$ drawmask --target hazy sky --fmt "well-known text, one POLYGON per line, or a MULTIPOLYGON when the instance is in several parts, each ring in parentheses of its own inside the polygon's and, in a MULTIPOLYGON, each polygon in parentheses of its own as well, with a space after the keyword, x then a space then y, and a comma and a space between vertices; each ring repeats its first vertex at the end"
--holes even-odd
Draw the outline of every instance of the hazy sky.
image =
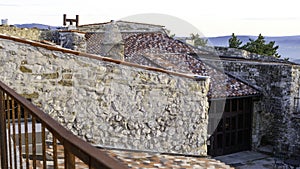
MULTIPOLYGON (((32 23, 38 23, 47 24, 55 26, 62 26, 62 16, 65 12, 69 18, 74 18, 77 13, 80 17, 80 24, 97 23, 128 18, 135 18, 131 15, 138 15, 142 19, 144 13, 166 14, 173 18, 180 18, 177 24, 172 23, 167 27, 178 36, 184 33, 178 32, 174 28, 181 26, 181 31, 185 29, 185 23, 191 24, 207 37, 214 36, 230 35, 232 33, 239 35, 257 35, 261 33, 265 36, 277 36, 300 35, 300 9, 297 0, 271 1, 265 0, 249 0, 245 1, 239 0, 182 0, 178 1, 160 0, 150 0, 146 1, 138 0, 128 0, 124 1, 108 0, 103 1, 95 0, 49 0, 45 1, 41 0, 0 0, 0 19, 8 19, 9 24, 32 23)), ((160 19, 159 15, 155 15, 152 21, 156 21, 160 19)), ((188 35, 192 32, 186 31, 188 35)), ((145 19, 149 16, 150 15, 145 15, 145 19)))

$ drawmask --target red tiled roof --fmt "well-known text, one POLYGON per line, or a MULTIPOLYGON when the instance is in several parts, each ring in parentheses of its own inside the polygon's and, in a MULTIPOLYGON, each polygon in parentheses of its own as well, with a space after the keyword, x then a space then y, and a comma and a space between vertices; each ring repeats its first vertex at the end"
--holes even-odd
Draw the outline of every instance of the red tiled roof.
POLYGON ((177 40, 175 40, 162 33, 141 33, 139 34, 131 34, 131 36, 127 35, 123 35, 125 46, 125 60, 131 62, 144 65, 156 67, 183 73, 192 74, 190 73, 197 74, 203 76, 211 76, 211 83, 210 90, 208 95, 210 98, 231 97, 235 97, 251 95, 256 95, 260 92, 248 85, 225 74, 221 71, 216 69, 200 60, 192 56, 192 54, 198 53, 202 53, 206 55, 209 53, 203 51, 197 50, 177 40))

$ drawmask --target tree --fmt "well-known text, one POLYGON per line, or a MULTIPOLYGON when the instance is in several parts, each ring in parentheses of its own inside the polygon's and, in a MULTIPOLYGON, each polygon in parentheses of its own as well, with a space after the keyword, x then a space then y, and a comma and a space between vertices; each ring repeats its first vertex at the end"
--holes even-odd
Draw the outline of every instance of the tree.
POLYGON ((260 33, 256 40, 254 40, 250 38, 248 42, 244 45, 240 47, 240 45, 243 43, 235 36, 234 32, 229 40, 229 47, 234 48, 243 49, 250 52, 259 54, 260 55, 272 56, 276 58, 280 58, 281 57, 278 53, 277 51, 279 47, 280 46, 275 46, 275 41, 271 41, 268 43, 266 43, 264 36, 263 37, 260 33))
POLYGON ((278 58, 282 57, 277 53, 279 46, 273 46, 275 45, 275 41, 272 41, 268 43, 266 43, 264 36, 263 37, 260 33, 256 40, 254 40, 250 38, 248 42, 243 46, 241 48, 250 52, 256 53, 262 55, 270 56, 274 56, 274 57, 278 58))
POLYGON ((241 40, 237 38, 238 37, 234 35, 236 34, 232 33, 232 36, 229 40, 229 48, 240 48, 240 46, 242 43, 242 41, 241 40))
POLYGON ((194 46, 206 46, 208 42, 208 40, 203 38, 200 38, 200 36, 197 32, 197 34, 192 34, 194 33, 190 34, 191 39, 194 41, 194 46))

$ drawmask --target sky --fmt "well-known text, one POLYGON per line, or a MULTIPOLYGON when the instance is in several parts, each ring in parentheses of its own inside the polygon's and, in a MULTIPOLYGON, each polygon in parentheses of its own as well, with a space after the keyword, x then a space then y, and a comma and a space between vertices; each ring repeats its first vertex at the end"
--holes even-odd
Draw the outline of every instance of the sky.
POLYGON ((185 36, 191 33, 197 33, 194 30, 206 37, 210 37, 230 35, 234 33, 237 35, 257 35, 260 33, 264 36, 283 36, 300 35, 300 15, 299 6, 296 0, 277 0, 273 1, 263 0, 249 0, 245 1, 239 0, 183 0, 179 1, 161 0, 150 0, 146 1, 138 0, 128 0, 124 1, 110 0, 103 1, 95 0, 49 0, 45 1, 39 0, 10 0, 8 1, 0 0, 0 19, 8 19, 8 24, 40 23, 55 26, 62 26, 62 22, 63 14, 67 14, 67 18, 74 18, 77 13, 80 19, 79 24, 85 24, 107 22, 111 20, 119 20, 144 21, 151 22, 155 24, 163 24, 174 33, 178 36, 185 36), (165 17, 165 21, 170 23, 155 23, 165 17), (153 14, 152 18, 149 14, 153 14), (179 28, 180 26, 180 30, 175 30, 179 28))

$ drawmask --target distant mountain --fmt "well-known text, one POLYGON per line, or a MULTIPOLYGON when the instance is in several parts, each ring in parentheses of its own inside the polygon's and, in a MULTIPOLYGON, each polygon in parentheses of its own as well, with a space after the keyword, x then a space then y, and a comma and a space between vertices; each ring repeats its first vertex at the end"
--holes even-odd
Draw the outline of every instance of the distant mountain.
POLYGON ((32 28, 45 29, 50 30, 48 29, 52 30, 55 30, 60 27, 56 26, 53 26, 41 24, 35 23, 31 23, 29 24, 17 24, 13 25, 19 28, 32 28))
MULTIPOLYGON (((294 61, 295 62, 300 63, 300 35, 298 36, 291 36, 273 37, 269 37, 265 36, 265 39, 267 42, 272 41, 276 41, 275 45, 279 45, 278 53, 283 57, 281 58, 290 58, 290 61, 294 61)), ((211 45, 216 46, 223 46, 227 47, 228 45, 228 40, 232 37, 230 36, 220 36, 218 37, 210 37, 208 38, 211 45)), ((16 27, 23 28, 31 28, 46 29, 55 30, 60 28, 61 27, 41 24, 36 23, 32 23, 30 24, 15 24, 16 27)), ((243 43, 244 44, 248 42, 250 38, 255 40, 258 36, 237 36, 243 43)))
MULTIPOLYGON (((300 35, 298 36, 291 36, 273 37, 269 37, 265 36, 265 40, 268 42, 271 41, 275 41, 275 45, 278 45, 279 47, 278 52, 282 57, 283 58, 290 58, 290 61, 294 61, 295 62, 300 63, 300 35)), ((212 37, 208 38, 211 45, 216 46, 228 46, 228 40, 232 37, 230 36, 221 36, 219 37, 212 37)), ((248 42, 250 38, 255 40, 258 37, 256 36, 237 36, 243 43, 244 44, 248 42)))

